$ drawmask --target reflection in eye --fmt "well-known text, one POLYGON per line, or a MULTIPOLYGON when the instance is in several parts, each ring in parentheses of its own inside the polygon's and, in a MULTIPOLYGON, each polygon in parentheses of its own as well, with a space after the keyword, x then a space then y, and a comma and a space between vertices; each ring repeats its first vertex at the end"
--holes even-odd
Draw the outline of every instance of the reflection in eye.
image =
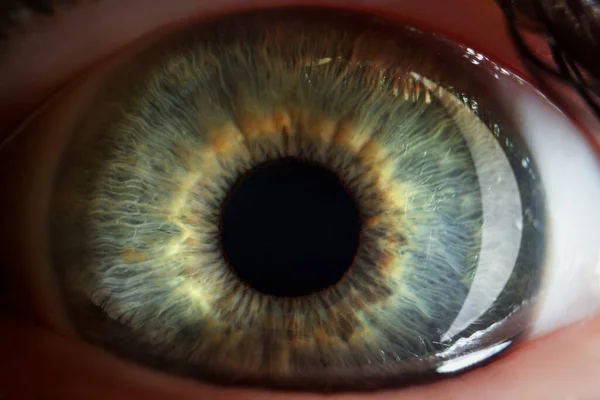
POLYGON ((136 57, 107 81, 90 110, 84 111, 56 179, 50 229, 53 260, 71 319, 83 337, 126 357, 163 369, 215 381, 286 387, 372 387, 429 376, 442 365, 486 349, 505 347, 525 329, 538 285, 544 256, 543 199, 533 161, 517 134, 499 128, 512 125, 492 103, 487 111, 485 88, 468 85, 467 73, 438 54, 452 54, 443 44, 414 31, 368 23, 359 17, 319 11, 319 16, 308 12, 284 12, 244 15, 221 20, 163 42, 136 57))

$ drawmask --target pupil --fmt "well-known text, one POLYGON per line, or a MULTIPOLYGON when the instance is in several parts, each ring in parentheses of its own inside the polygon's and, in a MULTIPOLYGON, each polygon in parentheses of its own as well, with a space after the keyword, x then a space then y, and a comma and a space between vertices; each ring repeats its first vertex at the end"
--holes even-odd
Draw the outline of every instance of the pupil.
POLYGON ((358 247, 361 226, 357 207, 355 201, 342 185, 336 175, 323 167, 292 159, 284 159, 260 165, 240 178, 229 194, 223 208, 221 219, 221 246, 230 266, 242 280, 255 289, 265 294, 290 297, 306 295, 336 284, 350 267, 358 247))

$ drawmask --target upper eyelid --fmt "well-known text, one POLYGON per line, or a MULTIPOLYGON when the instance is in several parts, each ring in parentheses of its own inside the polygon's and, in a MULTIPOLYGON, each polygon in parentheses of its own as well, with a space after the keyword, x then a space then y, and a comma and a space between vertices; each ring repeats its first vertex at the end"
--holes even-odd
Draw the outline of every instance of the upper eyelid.
POLYGON ((376 13, 388 15, 412 24, 440 32, 491 57, 518 74, 522 74, 523 70, 506 36, 499 29, 488 35, 472 35, 471 32, 484 28, 480 20, 493 24, 501 23, 501 15, 493 2, 476 4, 469 0, 432 0, 420 2, 400 2, 392 5, 383 0, 368 2, 364 0, 259 0, 230 0, 218 3, 177 0, 167 3, 156 0, 152 7, 145 7, 141 12, 135 6, 136 0, 125 1, 118 4, 103 2, 85 3, 77 8, 61 11, 48 18, 39 28, 33 25, 36 21, 32 20, 31 29, 24 28, 24 34, 11 40, 8 44, 4 59, 0 66, 0 110, 11 110, 3 116, 3 125, 0 129, 0 138, 14 129, 34 107, 80 73, 90 68, 97 62, 140 38, 151 36, 154 31, 160 31, 172 25, 183 25, 208 13, 220 13, 238 9, 279 5, 321 5, 365 9, 376 13), (79 28, 86 27, 84 36, 72 34, 79 28), (94 37, 94 47, 86 43, 86 37, 94 37), (93 15, 97 23, 90 23, 87 14, 93 15), (68 28, 56 29, 58 23, 62 24, 68 28), (111 35, 125 36, 116 39, 111 35), (111 30, 105 30, 110 23, 111 30))

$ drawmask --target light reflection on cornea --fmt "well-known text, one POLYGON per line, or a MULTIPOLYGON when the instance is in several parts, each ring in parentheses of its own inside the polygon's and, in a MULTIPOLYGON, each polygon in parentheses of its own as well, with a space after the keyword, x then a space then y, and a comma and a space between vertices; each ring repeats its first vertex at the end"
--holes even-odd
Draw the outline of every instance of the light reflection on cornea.
POLYGON ((463 55, 463 57, 468 59, 471 63, 475 65, 479 65, 482 61, 491 62, 489 59, 480 53, 475 52, 473 49, 467 47, 465 52, 463 55))
MULTIPOLYGON (((477 357, 473 356, 469 365, 473 365, 497 353, 485 353, 485 351, 494 348, 500 344, 504 344, 503 348, 498 348, 499 352, 514 342, 514 339, 500 339, 507 337, 515 337, 520 329, 518 328, 528 317, 527 311, 531 304, 525 301, 520 308, 510 313, 508 316, 484 329, 473 333, 469 336, 459 338, 451 345, 443 351, 435 355, 439 361, 438 369, 451 364, 453 362, 478 353, 481 350, 469 351, 478 347, 485 346, 481 351, 483 352, 477 357), (481 357, 486 354, 486 357, 481 357)), ((445 372, 453 372, 449 370, 445 372)), ((452 371, 457 371, 457 368, 452 371)))
POLYGON ((464 46, 459 46, 460 49, 462 49, 462 57, 468 59, 471 63, 475 65, 479 65, 485 63, 490 74, 494 79, 499 80, 503 74, 505 76, 513 75, 520 84, 524 84, 525 83, 522 79, 515 75, 511 73, 506 69, 500 66, 496 63, 484 55, 475 51, 471 48, 464 46))
POLYGON ((499 343, 487 348, 476 351, 442 363, 441 365, 436 368, 436 372, 443 374, 459 372, 460 371, 475 365, 501 352, 513 342, 511 341, 507 341, 505 342, 499 343))

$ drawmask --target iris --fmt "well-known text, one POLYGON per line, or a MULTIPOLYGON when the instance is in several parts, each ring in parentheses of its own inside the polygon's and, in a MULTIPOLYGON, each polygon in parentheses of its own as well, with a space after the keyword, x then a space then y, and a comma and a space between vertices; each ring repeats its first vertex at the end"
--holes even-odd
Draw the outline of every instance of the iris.
POLYGON ((122 69, 98 96, 97 105, 79 120, 79 131, 65 155, 55 185, 50 235, 53 259, 70 315, 82 336, 122 355, 162 369, 216 381, 287 387, 367 387, 432 370, 456 341, 482 331, 495 341, 513 339, 523 328, 505 330, 499 337, 491 327, 506 320, 535 296, 543 237, 533 233, 523 215, 523 189, 529 183, 515 174, 511 162, 491 130, 440 81, 429 74, 431 62, 406 32, 386 30, 360 17, 281 11, 223 17, 145 50, 122 69), (481 260, 494 260, 492 267, 481 266, 481 260), (527 251, 522 252, 521 237, 527 240, 527 251))

